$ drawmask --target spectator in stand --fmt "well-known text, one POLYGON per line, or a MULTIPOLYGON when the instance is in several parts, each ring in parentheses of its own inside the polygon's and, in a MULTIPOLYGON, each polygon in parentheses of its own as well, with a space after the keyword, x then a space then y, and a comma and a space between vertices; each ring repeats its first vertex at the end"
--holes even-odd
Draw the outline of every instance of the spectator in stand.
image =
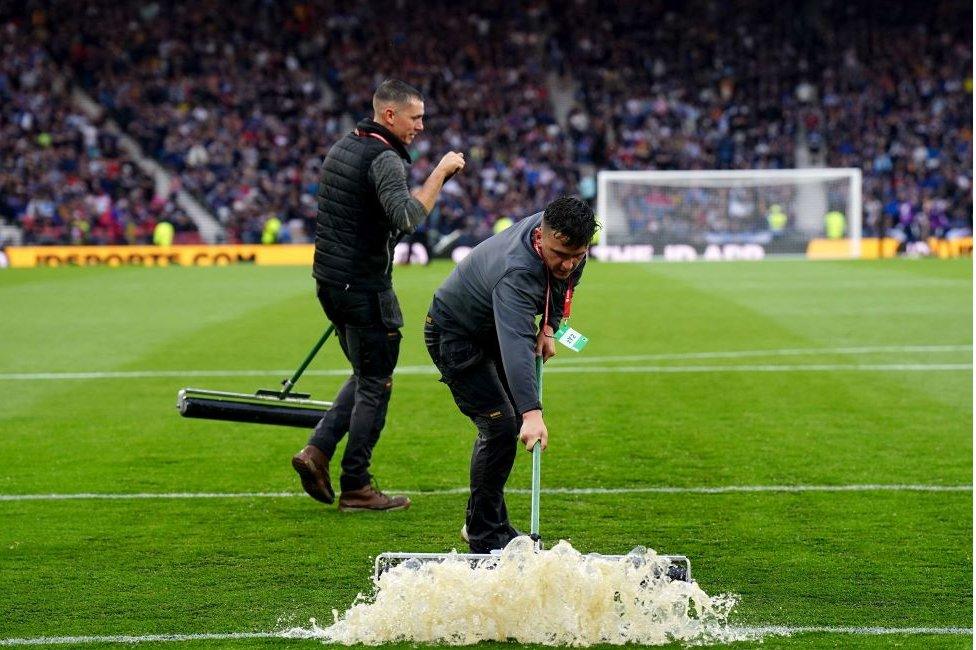
MULTIPOLYGON (((972 231, 972 56, 971 5, 955 0, 923 4, 901 3, 880 14, 869 5, 828 0, 808 6, 809 20, 797 21, 793 6, 745 0, 727 4, 696 0, 678 10, 663 0, 620 0, 611 12, 595 0, 559 5, 460 1, 439 11, 437 22, 416 14, 395 23, 375 22, 370 5, 341 5, 331 0, 272 3, 244 0, 229 12, 223 0, 168 4, 153 11, 131 0, 94 0, 77 12, 64 0, 50 0, 38 27, 19 9, 11 9, 19 40, 3 39, 4 66, 52 67, 51 61, 67 61, 65 70, 222 222, 231 241, 259 241, 263 221, 269 210, 305 226, 293 240, 310 239, 321 157, 368 107, 374 82, 386 75, 425 79, 429 126, 437 135, 410 148, 412 182, 418 185, 433 166, 431 152, 454 148, 462 138, 468 148, 468 173, 447 183, 430 241, 460 229, 459 243, 476 243, 490 234, 490 224, 501 216, 534 213, 553 198, 592 181, 593 169, 785 168, 798 166, 797 151, 807 149, 819 164, 864 169, 864 204, 912 201, 930 222, 948 220, 947 233, 972 231)), ((0 202, 0 215, 23 210, 32 193, 9 171, 0 202)), ((19 124, 13 115, 0 128, 19 124)))

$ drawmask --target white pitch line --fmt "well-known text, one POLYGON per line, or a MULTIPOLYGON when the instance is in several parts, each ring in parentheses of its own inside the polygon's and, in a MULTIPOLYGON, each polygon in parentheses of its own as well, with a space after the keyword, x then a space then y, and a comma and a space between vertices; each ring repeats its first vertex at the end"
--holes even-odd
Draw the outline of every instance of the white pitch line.
MULTIPOLYGON (((221 633, 133 635, 105 636, 78 636, 18 638, 0 638, 0 646, 71 645, 117 643, 124 644, 203 641, 212 640, 239 640, 269 638, 292 639, 317 639, 323 636, 310 631, 306 634, 301 634, 297 629, 279 632, 243 632, 221 633)), ((958 627, 891 627, 817 626, 776 626, 742 627, 733 626, 729 630, 734 633, 743 633, 747 635, 772 635, 785 636, 803 634, 835 634, 877 636, 882 635, 944 635, 973 636, 972 628, 958 627)))
MULTIPOLYGON (((263 377, 285 375, 290 376, 295 370, 158 370, 69 372, 17 373, 0 373, 0 380, 65 380, 110 379, 165 378, 240 377, 258 376, 263 377)), ((347 376, 351 373, 349 369, 337 370, 306 370, 303 374, 307 376, 347 376)), ((431 375, 434 371, 431 366, 431 375)))
MULTIPOLYGON (((541 493, 560 495, 614 495, 637 494, 703 494, 845 492, 972 492, 973 485, 903 484, 851 484, 847 485, 767 485, 713 486, 656 486, 613 488, 543 488, 541 493)), ((305 497, 305 492, 242 492, 236 493, 206 492, 174 492, 170 493, 101 493, 47 494, 0 494, 0 501, 118 500, 157 499, 236 499, 305 497)), ((454 487, 434 490, 393 490, 399 493, 420 496, 437 496, 467 494, 469 487, 454 487)), ((510 494, 529 494, 532 490, 521 488, 507 489, 510 494)))
POLYGON ((207 640, 234 640, 268 638, 288 638, 283 633, 251 632, 237 632, 233 633, 174 634, 103 636, 75 636, 53 637, 15 638, 0 639, 0 646, 64 645, 94 644, 105 643, 133 644, 159 642, 181 642, 207 640))
POLYGON ((973 632, 972 628, 958 627, 891 627, 869 626, 862 627, 854 626, 761 626, 757 627, 732 627, 734 631, 764 635, 779 635, 810 634, 820 633, 831 634, 866 635, 967 635, 971 636, 973 632))
MULTIPOLYGON (((571 364, 583 364, 664 360, 727 359, 772 356, 814 356, 894 353, 898 354, 960 352, 972 351, 973 345, 905 345, 820 348, 798 348, 671 353, 636 355, 580 356, 557 358, 556 363, 547 370, 551 372, 717 372, 729 370, 735 371, 856 370, 954 370, 971 369, 973 365, 951 364, 795 365, 727 366, 662 366, 594 368, 590 370, 576 368, 571 364)), ((120 371, 0 373, 0 380, 73 380, 98 379, 233 377, 291 375, 292 369, 263 369, 219 370, 146 370, 120 371)), ((438 372, 432 365, 399 366, 395 373, 406 375, 429 375, 438 372)), ((310 376, 346 376, 351 372, 344 368, 307 370, 304 374, 310 376)))
POLYGON ((608 374, 621 373, 716 373, 739 372, 832 372, 836 371, 885 372, 926 371, 953 371, 972 370, 974 366, 970 363, 963 364, 789 364, 702 366, 556 366, 546 369, 547 374, 552 373, 604 373, 608 374))
POLYGON ((739 358, 774 356, 808 356, 831 355, 850 355, 884 353, 932 353, 972 351, 973 345, 910 345, 906 346, 871 346, 857 347, 773 349, 672 353, 636 355, 592 356, 581 356, 574 359, 573 363, 591 363, 621 361, 640 361, 739 358))
POLYGON ((252 492, 228 493, 202 492, 198 493, 188 492, 175 492, 171 493, 108 493, 34 494, 0 495, 0 502, 7 501, 54 501, 77 500, 170 500, 193 499, 243 499, 266 498, 290 498, 304 496, 304 492, 252 492))
MULTIPOLYGON (((546 373, 588 373, 592 374, 637 373, 713 373, 736 372, 833 372, 837 371, 886 372, 925 371, 957 371, 972 370, 972 363, 942 364, 787 364, 731 365, 653 366, 589 366, 571 365, 577 360, 573 360, 564 365, 558 363, 547 367, 546 373)), ((135 371, 69 372, 57 373, 0 373, 0 381, 120 379, 157 378, 198 378, 259 376, 264 377, 290 375, 291 370, 224 370, 150 371, 135 371)), ((396 368, 395 375, 435 375, 439 372, 432 366, 405 366, 396 368)), ((304 376, 335 376, 346 377, 351 373, 349 369, 327 369, 323 370, 306 370, 304 376)))
MULTIPOLYGON (((949 492, 971 492, 973 488, 969 485, 894 484, 854 484, 850 485, 766 485, 742 486, 692 486, 686 487, 656 486, 625 488, 543 488, 542 492, 552 494, 585 495, 658 493, 673 494, 711 494, 784 492, 791 493, 814 492, 847 492, 892 491, 949 492)), ((519 488, 509 490, 509 492, 529 494, 532 490, 519 488)))

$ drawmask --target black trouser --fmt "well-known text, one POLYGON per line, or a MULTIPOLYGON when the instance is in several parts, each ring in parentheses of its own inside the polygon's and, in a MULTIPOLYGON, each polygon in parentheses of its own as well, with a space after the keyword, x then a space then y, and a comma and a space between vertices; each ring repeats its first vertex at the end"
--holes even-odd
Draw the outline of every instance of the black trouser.
POLYGON ((348 431, 349 437, 341 462, 340 487, 342 491, 354 490, 369 484, 372 477, 368 470, 373 449, 377 443, 384 425, 392 388, 392 374, 397 361, 401 337, 402 317, 396 297, 392 290, 381 292, 365 292, 348 290, 319 283, 317 287, 317 296, 326 315, 333 324, 343 352, 352 365, 353 373, 340 389, 332 407, 318 424, 308 442, 319 448, 331 459, 338 444, 348 431))
POLYGON ((473 448, 470 469, 470 493, 466 513, 466 523, 471 551, 479 554, 504 547, 518 533, 509 522, 504 495, 504 488, 515 460, 518 434, 522 423, 521 415, 516 413, 497 346, 485 346, 442 330, 433 317, 428 315, 425 328, 425 341, 429 354, 442 375, 441 381, 447 384, 459 409, 474 422, 478 432, 473 448))

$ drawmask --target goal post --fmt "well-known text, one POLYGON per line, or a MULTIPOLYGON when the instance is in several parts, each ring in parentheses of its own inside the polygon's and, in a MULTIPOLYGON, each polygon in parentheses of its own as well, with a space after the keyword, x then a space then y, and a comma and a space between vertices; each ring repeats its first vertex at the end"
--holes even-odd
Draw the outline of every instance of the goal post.
POLYGON ((666 259, 695 259, 703 255, 713 259, 760 258, 769 255, 804 255, 811 240, 832 240, 853 258, 861 256, 861 171, 856 168, 804 168, 783 170, 612 171, 598 172, 597 216, 602 226, 600 246, 606 251, 639 250, 666 259))

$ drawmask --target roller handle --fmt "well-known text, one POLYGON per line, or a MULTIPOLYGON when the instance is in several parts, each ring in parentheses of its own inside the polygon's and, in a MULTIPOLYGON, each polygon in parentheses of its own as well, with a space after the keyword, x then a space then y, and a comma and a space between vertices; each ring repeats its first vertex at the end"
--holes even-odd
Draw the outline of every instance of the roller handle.
POLYGON ((282 381, 283 389, 279 395, 280 400, 287 397, 303 373, 321 348, 334 331, 335 327, 331 323, 299 367, 290 379, 286 379, 282 381))

